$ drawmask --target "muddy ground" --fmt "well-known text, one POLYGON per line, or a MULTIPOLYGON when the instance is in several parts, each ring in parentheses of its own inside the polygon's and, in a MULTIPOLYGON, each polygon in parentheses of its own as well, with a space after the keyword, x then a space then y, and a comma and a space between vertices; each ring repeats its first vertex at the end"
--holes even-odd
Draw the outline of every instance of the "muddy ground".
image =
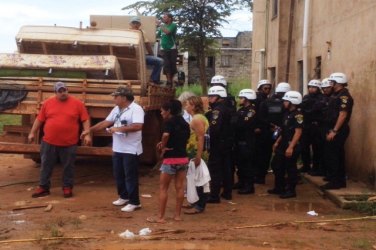
POLYGON ((201 249, 227 249, 376 249, 376 220, 343 221, 312 223, 306 223, 305 221, 335 220, 344 218, 361 217, 366 215, 336 207, 332 202, 322 197, 311 184, 304 182, 297 187, 298 198, 283 200, 266 193, 273 180, 272 175, 268 176, 267 185, 256 185, 256 194, 243 196, 234 193, 232 202, 223 201, 219 204, 208 204, 205 213, 194 215, 183 215, 184 221, 177 222, 172 219, 174 204, 174 193, 171 186, 167 215, 167 224, 152 224, 146 221, 147 217, 155 215, 157 211, 158 199, 158 171, 152 171, 144 166, 140 180, 140 193, 151 197, 141 197, 142 209, 132 213, 121 212, 119 208, 111 204, 117 198, 109 160, 98 160, 80 159, 76 166, 76 182, 73 198, 63 199, 61 188, 61 168, 57 166, 53 173, 51 195, 47 197, 32 199, 31 194, 38 183, 39 169, 36 163, 19 155, 0 155, 0 249, 165 249, 194 250, 201 249), (119 234, 127 230, 137 233, 141 229, 148 227, 153 231, 149 237, 136 237, 132 240, 120 238, 119 234), (17 210, 17 208, 46 205, 52 204, 52 210, 44 211, 45 207, 17 210), (319 216, 310 216, 306 213, 313 209, 319 216), (16 240, 27 240, 23 242, 3 243, 16 240))

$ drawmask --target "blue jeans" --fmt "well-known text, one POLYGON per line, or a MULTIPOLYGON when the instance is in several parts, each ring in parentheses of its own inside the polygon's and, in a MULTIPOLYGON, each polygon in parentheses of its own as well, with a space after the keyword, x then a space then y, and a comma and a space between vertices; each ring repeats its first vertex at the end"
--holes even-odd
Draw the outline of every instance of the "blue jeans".
POLYGON ((134 154, 120 153, 114 152, 112 157, 113 161, 113 173, 116 181, 117 191, 120 198, 129 200, 129 204, 138 205, 140 204, 139 195, 138 169, 139 163, 139 156, 134 154))
POLYGON ((146 64, 149 66, 153 66, 153 69, 150 77, 153 82, 158 83, 160 82, 160 75, 163 67, 163 63, 164 63, 163 59, 156 56, 146 55, 146 64))
POLYGON ((77 146, 76 145, 63 147, 64 146, 58 146, 52 145, 42 140, 41 145, 40 153, 41 157, 40 180, 40 186, 46 189, 50 189, 51 184, 50 179, 51 176, 58 157, 59 157, 61 165, 63 166, 63 187, 68 187, 72 188, 74 183, 74 172, 73 172, 77 146))
POLYGON ((196 190, 199 198, 199 200, 193 204, 194 208, 201 212, 203 212, 205 210, 206 204, 207 198, 208 200, 209 193, 204 193, 204 189, 203 186, 196 186, 196 190))

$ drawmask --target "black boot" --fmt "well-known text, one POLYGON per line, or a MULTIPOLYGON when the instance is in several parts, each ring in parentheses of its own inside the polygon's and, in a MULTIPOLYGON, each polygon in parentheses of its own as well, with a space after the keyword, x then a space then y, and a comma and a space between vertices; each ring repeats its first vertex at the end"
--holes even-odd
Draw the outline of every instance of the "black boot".
POLYGON ((238 181, 238 182, 234 184, 232 188, 235 189, 240 189, 244 188, 244 183, 240 181, 238 181))
POLYGON ((296 197, 296 193, 295 190, 287 190, 287 191, 280 195, 279 197, 282 199, 292 198, 296 197))
POLYGON ((275 188, 267 190, 267 193, 271 194, 280 195, 284 193, 285 193, 285 191, 281 189, 275 188))
POLYGON ((251 194, 255 193, 255 191, 254 186, 248 183, 246 183, 243 188, 238 190, 238 194, 244 195, 245 194, 251 194))

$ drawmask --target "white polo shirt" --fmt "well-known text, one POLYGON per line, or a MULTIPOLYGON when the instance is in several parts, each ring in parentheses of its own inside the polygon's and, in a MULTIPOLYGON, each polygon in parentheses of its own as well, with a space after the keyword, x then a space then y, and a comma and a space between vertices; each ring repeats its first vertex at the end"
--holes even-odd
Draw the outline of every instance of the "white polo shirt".
MULTIPOLYGON (((106 119, 108 121, 114 122, 114 127, 127 126, 136 123, 144 124, 144 111, 141 106, 133 102, 128 106, 128 107, 122 110, 117 106, 113 108, 113 109, 106 119)), ((113 133, 113 144, 112 148, 114 152, 122 153, 126 153, 139 155, 143 153, 142 144, 142 131, 122 133, 118 132, 113 133)))

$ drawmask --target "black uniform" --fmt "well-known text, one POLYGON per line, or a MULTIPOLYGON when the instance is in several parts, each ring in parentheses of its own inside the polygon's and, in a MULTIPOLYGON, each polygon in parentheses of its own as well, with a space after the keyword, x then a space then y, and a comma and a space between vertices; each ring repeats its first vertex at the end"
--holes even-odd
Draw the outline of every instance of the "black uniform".
POLYGON ((320 133, 320 139, 322 142, 322 155, 320 163, 320 168, 319 172, 321 173, 328 178, 328 170, 329 168, 325 160, 325 155, 326 139, 327 131, 331 129, 330 125, 327 125, 325 121, 325 117, 328 111, 329 103, 331 99, 330 95, 325 95, 324 93, 323 98, 323 102, 322 115, 323 115, 319 123, 320 133))
POLYGON ((252 104, 246 107, 242 107, 237 111, 238 117, 236 125, 235 133, 235 145, 236 163, 238 171, 237 173, 239 181, 241 188, 238 192, 240 194, 245 194, 254 193, 254 169, 253 160, 255 145, 255 137, 254 133, 256 122, 256 115, 255 104, 252 104))
POLYGON ((282 195, 289 193, 295 195, 295 188, 298 180, 297 161, 299 155, 301 150, 299 142, 297 143, 293 151, 292 157, 288 158, 284 155, 291 141, 294 136, 296 128, 303 128, 303 114, 300 109, 298 109, 291 111, 285 111, 284 116, 281 133, 281 139, 277 148, 274 156, 272 162, 272 166, 274 171, 275 179, 275 184, 274 189, 269 191, 269 193, 281 194, 282 195), (286 184, 285 175, 287 171, 287 182, 286 184))
POLYGON ((328 168, 328 176, 329 182, 323 188, 337 188, 346 187, 345 153, 344 146, 346 140, 349 135, 350 131, 348 123, 351 117, 353 105, 353 99, 349 92, 347 88, 342 88, 338 93, 333 93, 330 98, 327 110, 324 116, 324 125, 326 130, 326 134, 330 132, 334 127, 341 111, 346 111, 347 115, 346 119, 340 129, 336 133, 335 138, 331 141, 325 141, 324 154, 324 158, 325 164, 328 168))
POLYGON ((232 192, 232 173, 230 159, 231 161, 230 155, 232 147, 231 136, 232 130, 230 124, 231 114, 230 110, 226 105, 225 101, 210 104, 211 110, 206 115, 209 122, 210 146, 210 152, 208 162, 208 166, 211 177, 210 187, 211 191, 208 203, 216 203, 220 201, 220 189, 223 184, 223 191, 222 196, 226 198, 231 198, 232 192))
POLYGON ((265 177, 269 168, 271 156, 272 156, 272 147, 273 143, 276 138, 273 139, 273 130, 282 125, 283 116, 284 112, 282 96, 280 94, 276 94, 271 97, 260 102, 258 112, 258 118, 257 127, 262 131, 256 135, 256 151, 255 164, 256 168, 255 179, 256 183, 263 184, 265 183, 265 177))
POLYGON ((304 124, 302 137, 301 141, 302 147, 302 151, 301 155, 303 164, 303 167, 299 170, 302 172, 308 172, 313 175, 323 175, 324 173, 320 165, 323 152, 323 144, 324 142, 320 132, 320 122, 323 118, 323 108, 325 105, 324 95, 320 93, 313 94, 308 94, 304 96, 302 101, 301 108, 303 112, 304 116, 304 124), (312 148, 312 160, 311 157, 311 146, 312 148), (312 172, 311 169, 311 162, 312 164, 312 172))

